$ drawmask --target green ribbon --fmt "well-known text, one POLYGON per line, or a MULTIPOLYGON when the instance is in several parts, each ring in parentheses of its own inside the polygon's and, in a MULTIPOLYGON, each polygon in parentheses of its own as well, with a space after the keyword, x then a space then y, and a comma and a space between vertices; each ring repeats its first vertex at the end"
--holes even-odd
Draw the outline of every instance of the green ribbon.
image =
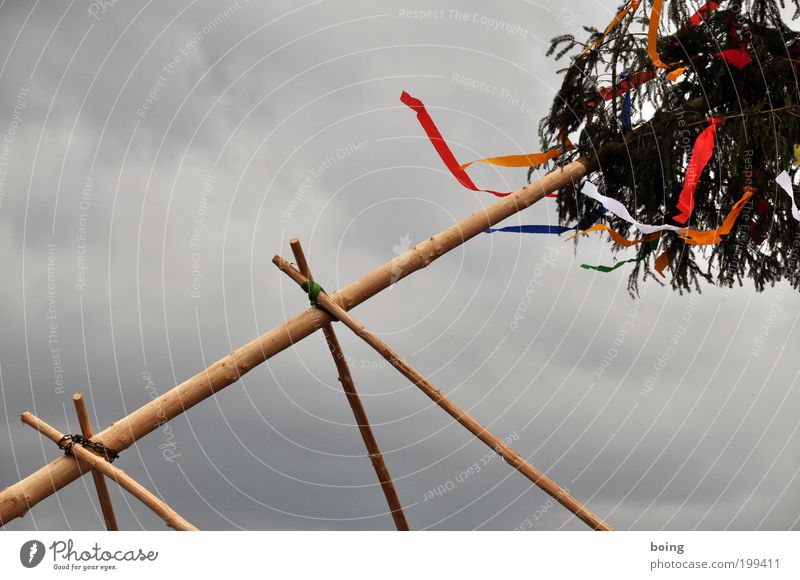
POLYGON ((640 259, 631 259, 618 262, 612 266, 606 266, 602 265, 594 266, 586 264, 581 264, 581 267, 585 269, 595 270, 600 272, 607 273, 611 272, 615 270, 625 264, 628 263, 638 262, 640 259))
POLYGON ((310 302, 312 306, 317 306, 317 300, 320 293, 327 294, 321 286, 315 282, 305 281, 301 283, 301 287, 309 296, 310 302))
MULTIPOLYGON (((635 259, 624 260, 617 263, 612 266, 606 266, 602 265, 594 266, 587 264, 581 264, 581 267, 585 269, 595 270, 604 273, 608 273, 613 271, 627 263, 632 263, 640 261, 645 258, 633 258, 635 259)), ((656 250, 660 241, 656 239, 646 243, 648 248, 651 250, 656 250)))

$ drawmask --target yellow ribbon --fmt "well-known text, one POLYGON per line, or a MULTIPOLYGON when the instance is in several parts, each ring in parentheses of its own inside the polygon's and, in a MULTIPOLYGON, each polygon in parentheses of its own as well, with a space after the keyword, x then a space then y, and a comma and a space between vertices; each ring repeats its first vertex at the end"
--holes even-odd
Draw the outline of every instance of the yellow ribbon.
POLYGON ((800 144, 796 144, 794 145, 795 165, 796 165, 800 166, 800 144))
POLYGON ((653 5, 650 16, 648 40, 648 53, 652 62, 655 67, 667 69, 671 68, 676 65, 664 63, 661 59, 657 49, 657 42, 660 19, 663 6, 663 0, 653 0, 653 5))

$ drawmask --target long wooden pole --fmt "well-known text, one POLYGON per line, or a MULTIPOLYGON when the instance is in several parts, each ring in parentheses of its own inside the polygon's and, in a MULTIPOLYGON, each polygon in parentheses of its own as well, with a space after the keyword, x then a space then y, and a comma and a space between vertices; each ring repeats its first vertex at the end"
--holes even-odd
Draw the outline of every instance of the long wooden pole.
MULTIPOLYGON (((164 520, 167 525, 179 531, 197 531, 197 528, 190 523, 148 490, 129 476, 122 470, 115 467, 106 460, 78 444, 71 446, 70 453, 73 457, 66 456, 79 469, 96 471, 115 481, 122 487, 143 503, 164 520)), ((24 412, 21 416, 21 420, 38 431, 46 437, 57 443, 62 439, 63 434, 39 418, 28 412, 24 412)))
MULTIPOLYGON (((445 395, 442 391, 425 378, 390 347, 324 294, 320 293, 317 298, 317 303, 360 337, 393 366, 416 385, 439 406, 488 446, 499 454, 507 462, 592 528, 601 531, 609 531, 613 528, 587 509, 564 489, 528 462, 503 441, 490 432, 445 395)), ((274 256, 273 261, 282 271, 299 284, 307 283, 307 278, 288 262, 279 256, 274 256)))
MULTIPOLYGON (((408 531, 409 527, 403 511, 402 506, 389 471, 372 430, 365 410, 357 391, 338 339, 332 325, 329 321, 323 321, 322 328, 325 338, 337 369, 339 378, 356 421, 359 430, 389 507, 397 531, 408 531)), ((298 239, 291 239, 290 246, 300 271, 309 281, 314 279, 302 248, 298 239)))
MULTIPOLYGON (((109 491, 105 479, 101 473, 92 469, 92 476, 106 526, 107 530, 112 531, 118 531, 118 526, 114 512, 109 491)), ((74 393, 73 400, 82 434, 87 439, 91 439, 94 433, 82 393, 74 393)))
MULTIPOLYGON (((311 334, 319 328, 322 320, 332 320, 312 307, 227 355, 209 367, 100 432, 93 440, 119 451, 126 449, 136 441, 238 379, 249 370, 311 334)), ((424 241, 331 296, 331 300, 344 309, 349 310, 414 272, 426 267, 436 259, 493 226, 556 191, 586 176, 591 166, 588 161, 578 160, 556 170, 424 241)), ((63 456, 0 492, 0 525, 24 515, 31 507, 82 475, 74 461, 63 456)))

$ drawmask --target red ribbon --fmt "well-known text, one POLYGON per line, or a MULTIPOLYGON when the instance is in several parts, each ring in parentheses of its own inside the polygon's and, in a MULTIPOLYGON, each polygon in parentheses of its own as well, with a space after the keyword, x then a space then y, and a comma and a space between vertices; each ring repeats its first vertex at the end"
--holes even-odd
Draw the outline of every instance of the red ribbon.
POLYGON ((676 207, 681 212, 672 219, 678 223, 686 224, 694 208, 695 203, 694 196, 701 174, 713 155, 717 128, 722 120, 717 118, 708 118, 709 126, 696 139, 687 170, 683 187, 676 207))
POLYGON ((742 31, 741 25, 735 21, 731 21, 731 26, 729 36, 730 40, 734 47, 716 53, 714 55, 722 58, 729 64, 741 70, 751 64, 752 60, 748 50, 751 37, 749 31, 742 31))
POLYGON ((689 18, 688 22, 683 27, 694 27, 699 25, 706 18, 710 15, 710 13, 718 8, 719 3, 714 1, 708 1, 706 4, 699 8, 697 12, 689 18))
POLYGON ((634 74, 628 79, 623 80, 612 87, 599 88, 599 92, 602 98, 607 101, 624 94, 630 89, 635 88, 658 76, 655 70, 641 71, 634 74))
POLYGON ((716 53, 715 56, 718 56, 722 58, 729 64, 741 70, 751 64, 752 60, 746 43, 742 43, 739 47, 725 50, 716 53))
POLYGON ((511 193, 479 189, 460 165, 427 111, 422 101, 403 91, 401 101, 417 113, 417 118, 424 131, 445 165, 454 177, 465 187, 473 191, 487 192, 499 197, 505 197, 511 193))

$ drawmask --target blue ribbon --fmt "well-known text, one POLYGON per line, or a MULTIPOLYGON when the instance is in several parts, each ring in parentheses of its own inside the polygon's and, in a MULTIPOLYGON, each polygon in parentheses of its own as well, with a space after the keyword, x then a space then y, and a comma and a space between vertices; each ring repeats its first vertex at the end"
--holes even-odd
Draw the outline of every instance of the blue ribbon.
POLYGON ((539 234, 561 234, 576 228, 571 227, 552 225, 520 225, 518 226, 509 226, 501 228, 490 228, 485 230, 485 233, 493 233, 497 232, 516 233, 539 234))
MULTIPOLYGON (((630 131, 632 127, 632 99, 630 89, 626 93, 623 103, 623 108, 620 117, 620 122, 624 132, 630 131)), ((620 79, 625 80, 630 80, 630 74, 626 72, 620 74, 620 79)))
POLYGON ((509 226, 501 228, 489 228, 483 231, 486 233, 493 233, 497 232, 512 233, 541 234, 554 234, 559 235, 573 230, 582 231, 589 228, 595 223, 608 211, 605 207, 601 207, 583 218, 575 225, 571 227, 552 225, 529 225, 509 226))

